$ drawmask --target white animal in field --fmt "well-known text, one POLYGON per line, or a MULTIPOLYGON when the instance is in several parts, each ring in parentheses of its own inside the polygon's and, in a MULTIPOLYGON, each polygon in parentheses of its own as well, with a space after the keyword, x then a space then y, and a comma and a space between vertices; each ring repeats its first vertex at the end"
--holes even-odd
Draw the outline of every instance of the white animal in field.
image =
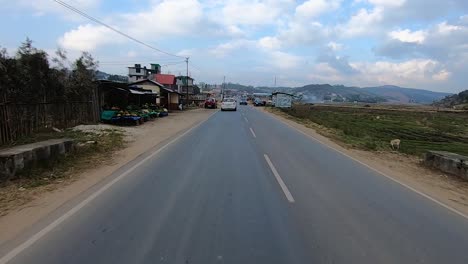
POLYGON ((390 144, 393 150, 399 150, 401 141, 400 139, 394 139, 390 141, 390 144))

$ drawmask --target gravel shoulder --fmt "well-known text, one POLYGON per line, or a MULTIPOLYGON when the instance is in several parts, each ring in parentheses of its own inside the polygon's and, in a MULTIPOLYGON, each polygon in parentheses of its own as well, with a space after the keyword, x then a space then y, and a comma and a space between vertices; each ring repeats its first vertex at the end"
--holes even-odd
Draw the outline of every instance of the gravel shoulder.
POLYGON ((326 145, 338 150, 386 175, 411 187, 465 214, 468 214, 468 183, 455 177, 436 170, 429 169, 421 165, 421 158, 396 152, 367 151, 354 149, 340 141, 326 137, 326 131, 318 132, 313 124, 303 124, 290 119, 286 114, 278 111, 273 111, 262 108, 256 108, 275 117, 283 122, 316 139, 326 145))
POLYGON ((121 167, 134 159, 138 156, 177 134, 190 128, 202 122, 211 116, 216 110, 196 109, 184 112, 172 113, 167 117, 156 120, 137 127, 117 127, 103 124, 79 126, 75 128, 81 131, 98 133, 110 129, 121 129, 125 135, 126 147, 111 154, 106 161, 79 172, 73 173, 73 177, 67 178, 53 184, 38 187, 31 191, 24 193, 30 197, 23 197, 31 201, 25 203, 15 204, 15 200, 11 201, 13 209, 0 217, 0 244, 12 239, 29 227, 55 210, 68 201, 79 195, 96 184, 103 180, 121 167))

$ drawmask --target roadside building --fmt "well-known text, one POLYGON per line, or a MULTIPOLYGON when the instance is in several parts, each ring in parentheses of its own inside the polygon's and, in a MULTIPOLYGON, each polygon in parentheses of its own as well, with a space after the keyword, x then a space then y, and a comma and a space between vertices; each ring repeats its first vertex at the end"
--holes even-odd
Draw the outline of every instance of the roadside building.
POLYGON ((170 110, 178 110, 180 99, 180 94, 176 91, 167 88, 163 85, 153 80, 144 79, 130 84, 129 85, 133 87, 139 87, 139 88, 151 90, 159 94, 159 98, 157 98, 156 103, 158 106, 162 106, 170 110))
POLYGON ((115 107, 122 109, 124 109, 128 106, 131 105, 154 104, 158 99, 159 93, 150 89, 146 89, 141 87, 129 86, 125 83, 103 80, 96 81, 97 85, 98 83, 97 92, 98 103, 101 110, 106 110, 115 107))
POLYGON ((141 67, 141 64, 135 64, 134 66, 130 67, 128 67, 128 80, 130 83, 145 79, 148 79, 150 75, 155 74, 160 74, 161 72, 161 66, 158 64, 150 64, 150 68, 145 67, 147 66, 141 67))

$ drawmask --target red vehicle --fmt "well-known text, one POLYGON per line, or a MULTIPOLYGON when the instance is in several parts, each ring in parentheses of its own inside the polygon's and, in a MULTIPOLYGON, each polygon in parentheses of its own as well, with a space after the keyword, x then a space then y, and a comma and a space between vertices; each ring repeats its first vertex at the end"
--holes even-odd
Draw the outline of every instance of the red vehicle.
POLYGON ((205 108, 213 108, 213 109, 217 108, 217 103, 215 98, 207 98, 205 101, 205 108))

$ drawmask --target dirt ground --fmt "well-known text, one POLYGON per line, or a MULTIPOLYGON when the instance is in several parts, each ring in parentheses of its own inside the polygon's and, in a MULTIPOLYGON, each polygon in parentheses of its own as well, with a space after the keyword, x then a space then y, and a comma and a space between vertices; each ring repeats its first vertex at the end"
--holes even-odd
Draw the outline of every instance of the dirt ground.
MULTIPOLYGON (((82 171, 74 173, 73 177, 61 179, 53 183, 28 190, 21 190, 21 195, 15 194, 15 199, 11 199, 11 204, 8 205, 9 210, 0 216, 0 244, 15 237, 19 233, 56 209, 66 202, 88 189, 110 175, 115 171, 122 166, 153 147, 177 134, 194 126, 207 119, 215 110, 196 109, 185 112, 171 113, 168 117, 157 119, 153 121, 137 127, 117 127, 124 131, 127 147, 114 153, 109 160, 92 168, 82 171)), ((115 126, 101 124, 93 125, 79 126, 75 128, 82 131, 100 133, 99 131, 109 129, 116 129, 115 126)))
POLYGON ((328 146, 346 154, 355 159, 382 173, 403 183, 433 198, 438 201, 463 213, 468 215, 468 182, 462 180, 454 176, 449 175, 439 171, 426 168, 421 163, 422 159, 417 157, 396 152, 390 152, 368 151, 353 149, 341 142, 326 137, 326 131, 319 134, 314 128, 312 124, 302 124, 287 118, 286 114, 281 112, 260 108, 261 110, 277 118, 287 124, 301 131, 328 146))

